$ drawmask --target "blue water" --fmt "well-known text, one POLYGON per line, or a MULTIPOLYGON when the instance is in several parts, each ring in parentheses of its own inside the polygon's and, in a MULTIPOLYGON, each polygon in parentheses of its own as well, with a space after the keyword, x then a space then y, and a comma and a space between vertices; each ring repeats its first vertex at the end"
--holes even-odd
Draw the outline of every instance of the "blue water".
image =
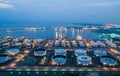
POLYGON ((88 30, 74 29, 74 32, 72 28, 67 29, 67 30, 66 32, 63 28, 61 32, 59 27, 64 27, 62 26, 67 27, 84 27, 80 25, 66 24, 52 25, 48 25, 40 24, 42 25, 36 24, 31 25, 29 24, 12 24, 10 25, 1 25, 0 28, 0 37, 11 36, 15 37, 16 38, 22 37, 23 36, 27 38, 40 38, 51 39, 55 39, 56 37, 55 32, 56 32, 54 28, 57 26, 58 27, 57 32, 59 32, 63 34, 65 34, 68 39, 76 39, 77 37, 77 35, 79 35, 83 37, 85 39, 99 39, 98 33, 97 35, 95 32, 96 31, 88 30), (34 28, 32 27, 37 28, 44 27, 47 29, 45 30, 29 31, 26 31, 25 28, 34 28))

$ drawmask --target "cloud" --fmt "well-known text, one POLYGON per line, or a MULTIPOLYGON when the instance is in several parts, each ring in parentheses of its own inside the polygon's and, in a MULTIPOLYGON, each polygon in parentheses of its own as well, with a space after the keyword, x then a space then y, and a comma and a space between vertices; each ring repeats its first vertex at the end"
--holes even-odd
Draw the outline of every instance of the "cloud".
POLYGON ((15 9, 14 6, 10 1, 6 0, 0 0, 0 8, 9 9, 15 9))
POLYGON ((14 9, 14 5, 6 3, 0 3, 0 8, 3 8, 14 9))
POLYGON ((120 1, 115 1, 113 2, 104 2, 91 4, 93 6, 105 7, 106 5, 106 7, 109 6, 119 5, 120 3, 120 1))

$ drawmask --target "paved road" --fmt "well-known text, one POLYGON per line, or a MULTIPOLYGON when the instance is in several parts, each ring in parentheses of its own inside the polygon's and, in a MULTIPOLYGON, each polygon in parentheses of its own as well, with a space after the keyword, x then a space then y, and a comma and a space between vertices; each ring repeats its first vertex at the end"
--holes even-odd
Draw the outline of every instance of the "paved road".
POLYGON ((86 67, 82 68, 78 67, 49 67, 37 66, 33 66, 29 67, 31 66, 27 67, 24 67, 20 66, 22 67, 19 66, 17 67, 11 68, 7 68, 6 71, 119 71, 120 69, 120 68, 105 68, 107 67, 101 68, 90 68, 86 67))

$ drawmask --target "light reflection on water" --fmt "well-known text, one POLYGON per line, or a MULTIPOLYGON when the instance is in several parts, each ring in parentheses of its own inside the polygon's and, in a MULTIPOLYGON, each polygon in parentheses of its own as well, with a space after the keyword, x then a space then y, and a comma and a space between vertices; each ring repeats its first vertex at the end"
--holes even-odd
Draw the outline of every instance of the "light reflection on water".
MULTIPOLYGON (((96 40, 94 39, 99 39, 99 37, 96 33, 95 31, 91 30, 84 30, 80 28, 72 28, 58 27, 44 27, 47 29, 43 30, 32 31, 28 31, 24 29, 28 27, 14 27, 16 28, 12 27, 5 27, 1 30, 0 28, 0 37, 11 36, 18 38, 23 36, 27 38, 40 38, 51 39, 55 39, 56 37, 56 33, 62 34, 57 36, 59 37, 57 38, 62 38, 62 35, 66 36, 68 40, 69 39, 76 39, 79 34, 81 36, 85 39, 92 39, 96 40)), ((37 28, 41 28, 39 27, 34 27, 37 28)), ((32 28, 30 27, 29 27, 27 28, 32 28)))

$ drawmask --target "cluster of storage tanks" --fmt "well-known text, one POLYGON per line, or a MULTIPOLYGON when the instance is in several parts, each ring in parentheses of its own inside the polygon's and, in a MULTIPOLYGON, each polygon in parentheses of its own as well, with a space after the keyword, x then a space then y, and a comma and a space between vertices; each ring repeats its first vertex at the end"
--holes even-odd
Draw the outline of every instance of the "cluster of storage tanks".
MULTIPOLYGON (((85 43, 82 41, 78 42, 75 40, 73 40, 70 42, 72 47, 79 47, 77 46, 85 47, 85 43)), ((67 43, 66 40, 60 40, 62 41, 56 40, 55 39, 54 46, 56 47, 60 46, 65 47, 67 43)))
POLYGON ((63 47, 67 46, 66 45, 66 40, 62 40, 61 43, 59 40, 55 40, 54 45, 56 47, 60 46, 59 45, 63 47))
MULTIPOLYGON (((117 60, 112 57, 108 56, 107 57, 107 52, 105 50, 101 49, 97 49, 93 51, 93 53, 96 57, 100 57, 100 62, 104 65, 112 66, 117 65, 117 60)), ((92 64, 92 57, 88 56, 87 54, 87 50, 83 49, 77 49, 73 51, 75 52, 74 53, 75 55, 77 60, 77 64, 85 65, 89 65, 92 64)), ((66 50, 64 49, 59 49, 55 50, 55 56, 53 56, 53 62, 57 64, 61 64, 59 63, 64 64, 65 64, 67 59, 66 54, 66 50)))
POLYGON ((44 39, 29 39, 25 38, 21 39, 17 38, 15 38, 10 42, 5 43, 4 42, 3 47, 7 47, 8 46, 12 44, 10 44, 12 41, 13 44, 12 45, 16 46, 17 47, 22 46, 20 45, 24 44, 28 47, 31 47, 32 45, 32 43, 37 44, 38 44, 44 41, 44 39))
MULTIPOLYGON (((78 50, 74 50, 74 53, 77 59, 77 63, 79 64, 86 65, 91 64, 92 58, 89 56, 87 56, 87 51, 83 49, 76 49, 78 50)), ((56 49, 54 53, 54 55, 52 59, 53 63, 59 65, 65 64, 67 60, 66 54, 67 52, 66 51, 68 50, 64 49, 56 49)))
POLYGON ((105 65, 109 66, 112 66, 117 65, 117 60, 114 58, 110 56, 108 56, 106 51, 101 49, 96 49, 98 50, 94 50, 94 54, 96 57, 100 57, 100 61, 103 65, 107 66, 105 65))
MULTIPOLYGON (((79 47, 77 46, 83 47, 87 46, 87 43, 91 45, 89 46, 96 47, 104 47, 102 48, 107 47, 109 47, 107 46, 112 47, 116 47, 116 44, 112 43, 114 42, 108 41, 95 41, 91 40, 86 42, 87 41, 82 40, 82 41, 71 40, 71 42, 70 42, 73 48, 74 47, 79 47)), ((55 40, 54 45, 55 47, 62 46, 63 47, 64 46, 65 48, 66 44, 66 40, 61 40, 63 41, 57 40, 55 40)))
POLYGON ((66 63, 67 62, 66 51, 67 53, 66 49, 56 49, 54 52, 54 57, 53 55, 52 60, 53 64, 60 65, 62 65, 66 63))
MULTIPOLYGON (((113 66, 117 65, 117 60, 115 58, 108 56, 106 51, 102 49, 97 49, 93 50, 93 55, 95 55, 95 56, 100 58, 100 62, 104 65, 107 66, 105 65, 109 66, 113 66)), ((83 65, 88 65, 92 64, 92 57, 88 56, 87 54, 87 50, 83 49, 77 49, 73 51, 75 52, 74 53, 76 57, 77 64, 80 65, 78 64, 83 65)), ((67 63, 67 55, 66 57, 67 50, 65 49, 58 49, 54 50, 54 55, 52 57, 52 63, 55 65, 62 65, 67 63)), ((19 53, 19 49, 15 48, 10 48, 12 49, 7 49, 6 51, 6 55, 0 55, 0 64, 5 62, 8 61, 9 57, 9 55, 14 55, 18 53, 19 53), (12 54, 13 53, 15 54, 12 54)), ((45 56, 46 54, 46 49, 37 49, 39 50, 35 50, 34 53, 35 56, 45 56)))
POLYGON ((9 60, 9 56, 14 56, 20 52, 21 51, 17 48, 8 48, 10 49, 6 49, 4 53, 5 54, 0 55, 0 64, 8 61, 9 60))
MULTIPOLYGON (((102 49, 96 49, 94 50, 93 51, 93 55, 95 55, 95 56, 100 58, 100 62, 104 65, 113 66, 117 64, 117 60, 113 58, 108 56, 106 51, 102 49)), ((87 55, 87 50, 83 49, 77 49, 75 50, 74 51, 74 55, 75 53, 77 64, 80 65, 78 64, 83 65, 91 65, 92 63, 92 57, 91 57, 87 55)), ((67 61, 67 55, 66 57, 67 50, 65 49, 57 49, 55 50, 54 51, 54 55, 52 57, 52 63, 55 65, 62 65, 66 63, 67 61)), ((34 55, 39 56, 45 56, 46 54, 46 50, 45 49, 42 49, 34 51, 34 55)))
POLYGON ((108 47, 106 46, 112 47, 116 47, 116 44, 112 43, 114 42, 108 41, 108 40, 104 42, 100 41, 92 41, 91 39, 90 44, 94 47, 108 47))
POLYGON ((76 49, 74 52, 76 56, 77 60, 77 63, 80 64, 84 65, 88 65, 92 63, 92 58, 89 56, 87 56, 87 51, 84 49, 76 49))
POLYGON ((102 47, 106 47, 105 43, 104 43, 100 41, 90 41, 90 44, 94 47, 100 47, 98 46, 102 47))
MULTIPOLYGON (((64 49, 58 49, 54 50, 54 55, 52 57, 52 64, 55 65, 62 65, 66 63, 67 59, 66 54, 66 50, 64 49)), ((45 49, 38 49, 34 51, 34 55, 37 56, 44 56, 45 57, 47 53, 47 50, 45 49)), ((50 51, 50 50, 49 49, 49 51, 50 51)))

